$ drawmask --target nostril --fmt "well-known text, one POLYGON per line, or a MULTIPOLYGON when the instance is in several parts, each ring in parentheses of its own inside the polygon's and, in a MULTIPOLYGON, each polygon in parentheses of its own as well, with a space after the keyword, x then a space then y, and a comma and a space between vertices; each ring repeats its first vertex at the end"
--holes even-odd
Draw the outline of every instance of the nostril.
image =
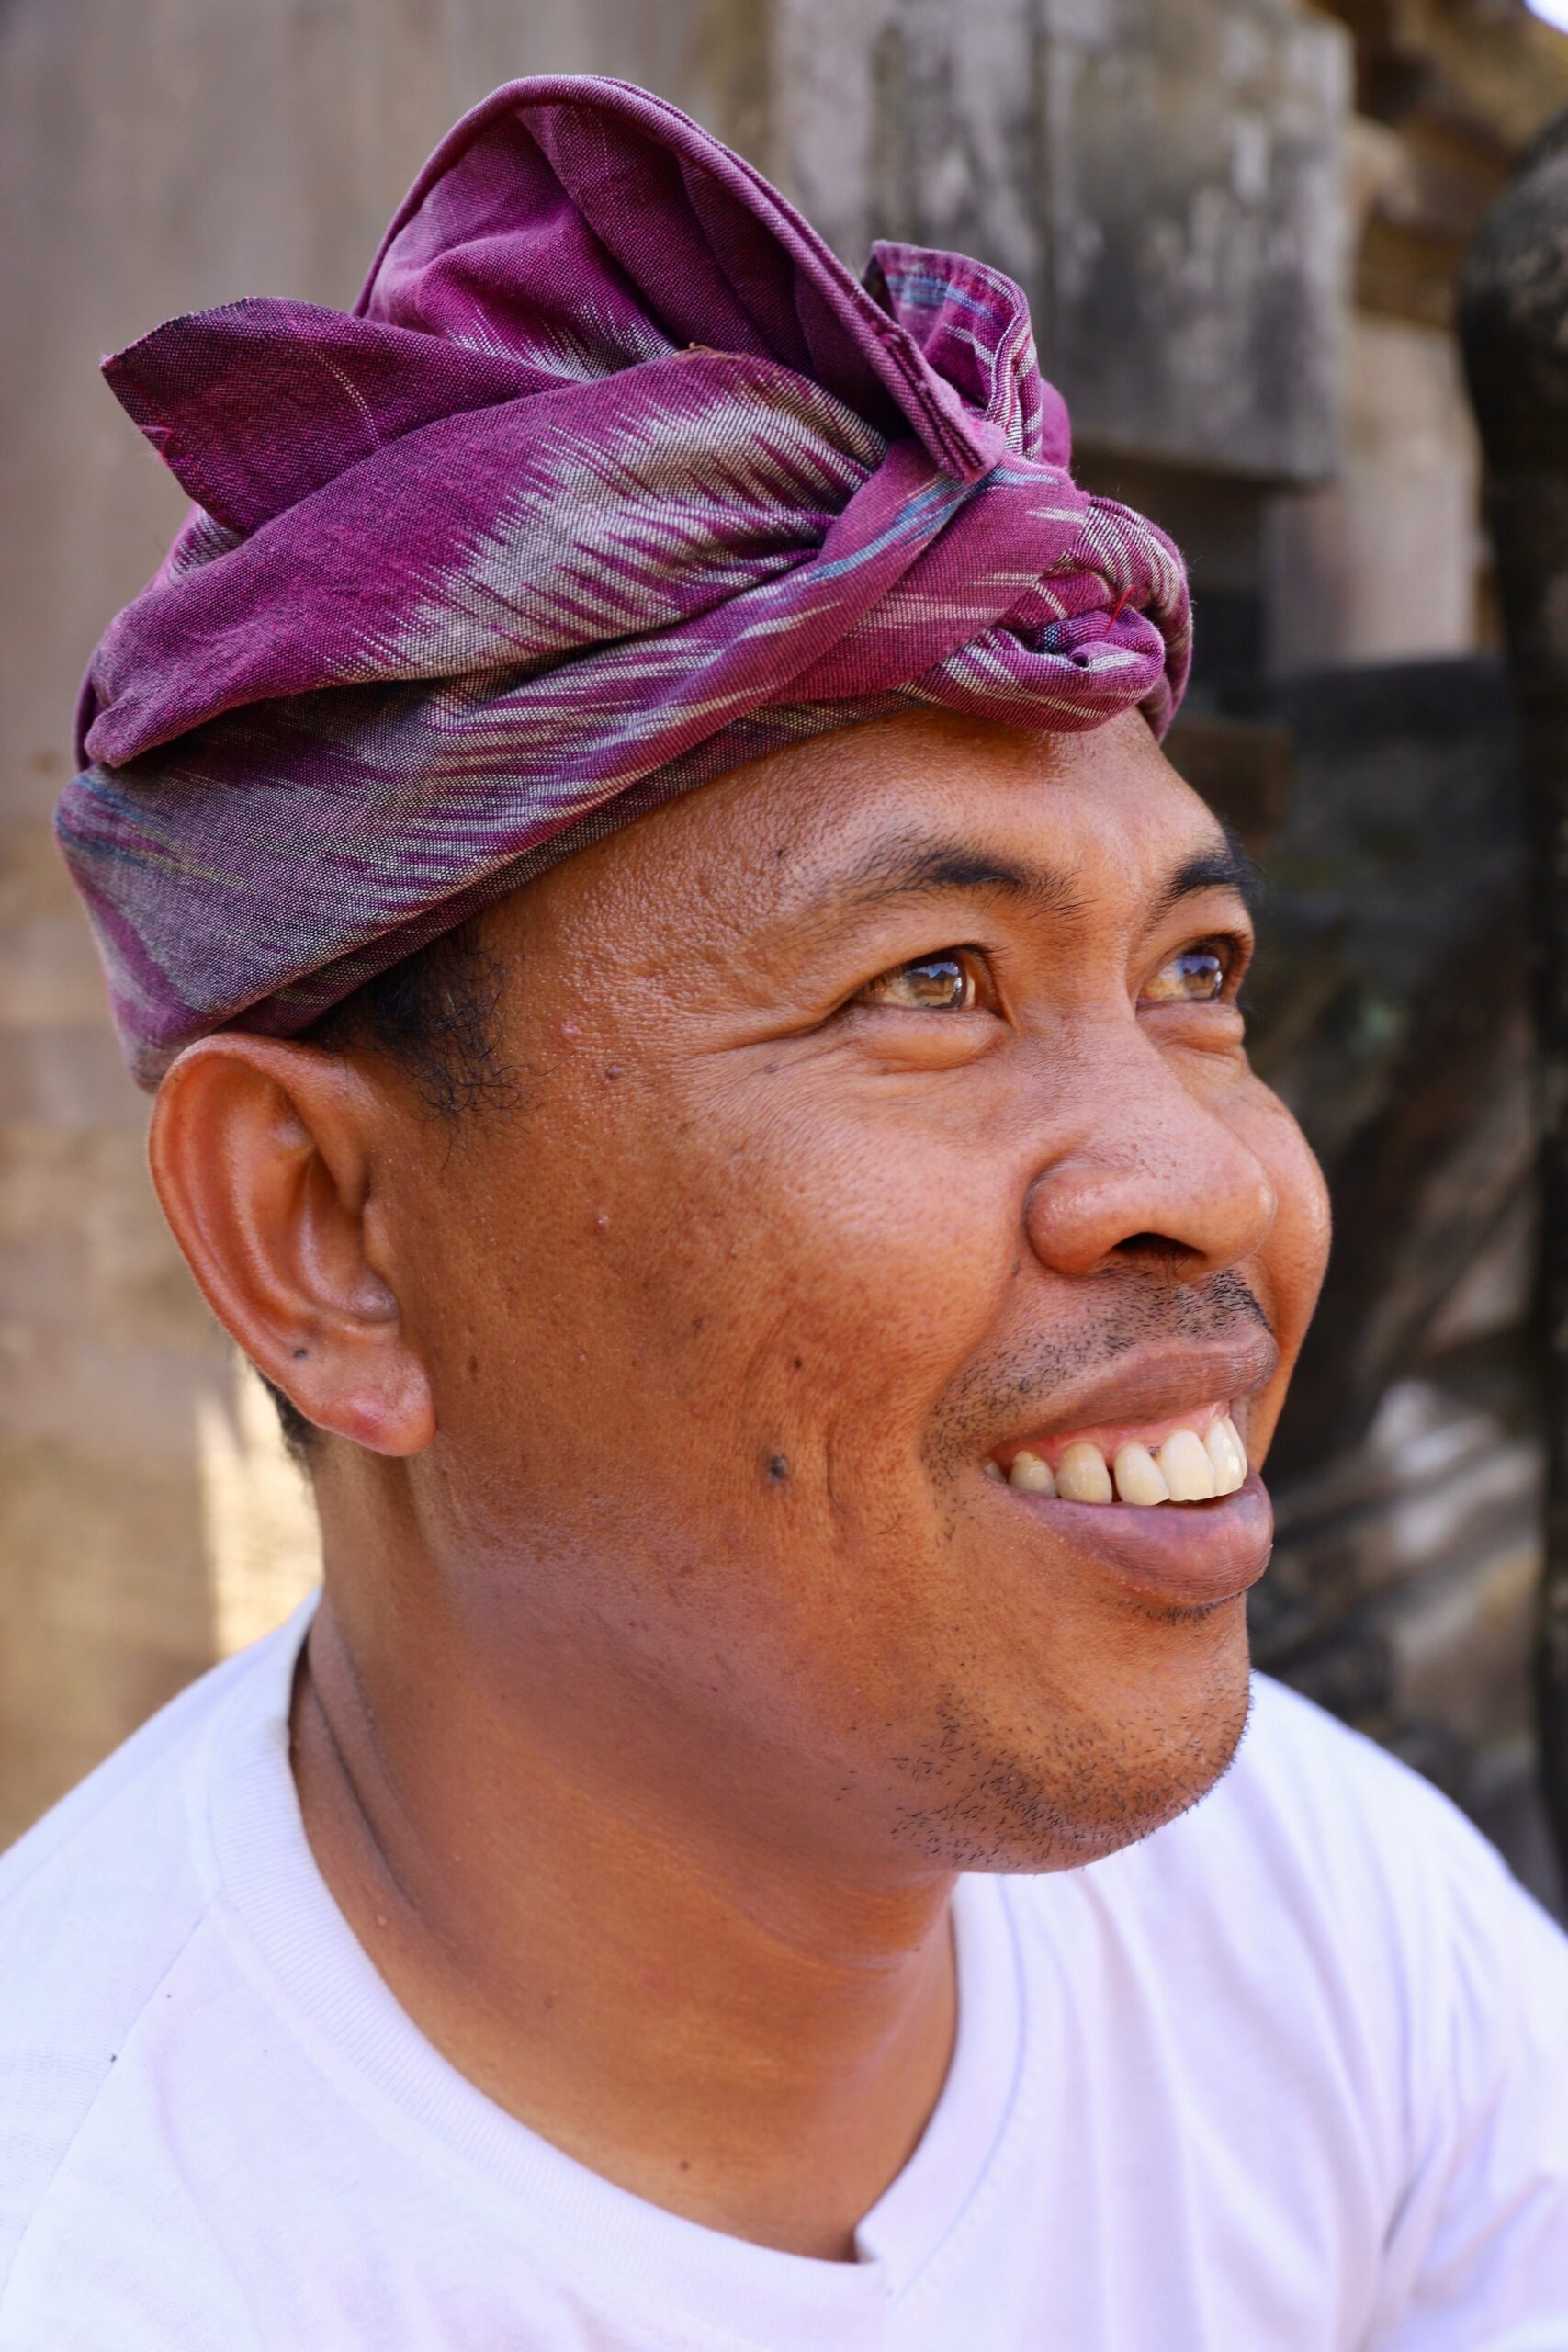
POLYGON ((1171 1237, 1153 1231, 1134 1233, 1117 1244, 1110 1254, 1116 1259, 1159 1265, 1172 1272, 1179 1271, 1201 1259, 1201 1253, 1171 1237))

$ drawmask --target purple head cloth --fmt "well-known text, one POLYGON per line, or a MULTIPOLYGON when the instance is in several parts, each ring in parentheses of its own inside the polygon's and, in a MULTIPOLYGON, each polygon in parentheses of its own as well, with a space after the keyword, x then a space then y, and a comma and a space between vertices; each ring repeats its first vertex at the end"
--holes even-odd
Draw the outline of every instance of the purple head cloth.
POLYGON ((756 172, 668 104, 618 82, 552 77, 501 89, 443 142, 395 219, 353 316, 283 300, 251 300, 167 324, 105 366, 111 387, 197 504, 155 580, 109 627, 84 688, 80 774, 61 800, 58 836, 94 920, 133 1071, 152 1085, 185 1043, 225 1024, 290 1035, 381 969, 563 855, 670 797, 777 746, 871 716, 926 704, 1041 729, 1085 729, 1135 706, 1162 731, 1186 680, 1190 615, 1180 559, 1152 524, 1071 483, 1066 409, 1038 372, 1025 302, 1010 280, 964 256, 879 244, 863 286, 756 172))

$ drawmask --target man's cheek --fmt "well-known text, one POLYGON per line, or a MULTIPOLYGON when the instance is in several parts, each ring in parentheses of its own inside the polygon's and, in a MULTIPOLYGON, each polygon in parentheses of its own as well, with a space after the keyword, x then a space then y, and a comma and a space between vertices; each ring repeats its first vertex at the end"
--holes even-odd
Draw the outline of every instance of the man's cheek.
POLYGON ((1329 1198, 1320 1168, 1297 1122, 1278 1097, 1259 1080, 1251 1080, 1232 1124, 1267 1170, 1276 1199, 1275 1216, 1259 1259, 1257 1285, 1280 1350, 1280 1367, 1265 1400, 1264 1427, 1270 1435, 1314 1312, 1326 1268, 1331 1235, 1329 1198))
POLYGON ((795 1155, 767 1168, 749 1250, 760 1285, 773 1289, 779 1312, 795 1316, 814 1348, 835 1350, 851 1387, 875 1379, 888 1395, 941 1385, 989 1329, 1010 1285, 1021 1252, 1021 1198, 969 1140, 962 1148, 924 1136, 904 1138, 852 1134, 824 1137, 807 1159, 795 1155))
POLYGON ((1277 1213, 1269 1244, 1273 1275, 1294 1326, 1294 1344, 1299 1345, 1316 1303, 1327 1264, 1331 1236, 1330 1204, 1325 1182, 1315 1157, 1295 1119, 1272 1093, 1265 1090, 1263 1150, 1273 1155, 1268 1162, 1277 1198, 1277 1213))

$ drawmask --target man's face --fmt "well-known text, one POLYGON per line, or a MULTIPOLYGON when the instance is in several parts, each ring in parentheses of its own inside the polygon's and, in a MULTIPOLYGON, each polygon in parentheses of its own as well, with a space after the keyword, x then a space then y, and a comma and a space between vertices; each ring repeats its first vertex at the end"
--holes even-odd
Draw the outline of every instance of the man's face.
MULTIPOLYGON (((1045 739, 915 714, 807 743, 686 796, 564 864, 493 911, 486 943, 508 967, 503 1049, 522 1085, 519 1110, 456 1141, 393 1101, 382 1200, 405 1327, 432 1376, 440 1433, 410 1468, 422 1532, 501 1702, 524 1709, 547 1742, 619 1758, 628 1790, 671 1789, 859 1866, 1052 1868, 1117 1847, 1192 1802, 1225 1767, 1246 1718, 1245 1590, 1267 1560, 1267 1509, 1255 1486, 1227 1503, 1100 1504, 1046 1498, 998 1477, 1021 1446, 1053 1464, 1074 1436, 1102 1453, 1231 1411, 1257 1465, 1314 1304, 1327 1246, 1322 1182, 1297 1127, 1247 1067, 1235 1001, 1249 933, 1218 826, 1132 717, 1087 736, 1045 739)), ((329 1553, 335 1537, 331 1465, 321 1480, 329 1553)))

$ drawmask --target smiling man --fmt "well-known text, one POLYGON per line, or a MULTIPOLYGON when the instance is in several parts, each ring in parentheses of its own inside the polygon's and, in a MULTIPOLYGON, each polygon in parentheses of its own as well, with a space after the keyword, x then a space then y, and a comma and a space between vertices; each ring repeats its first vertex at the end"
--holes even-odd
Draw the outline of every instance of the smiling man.
POLYGON ((115 388, 199 503, 166 567, 98 650, 61 839, 94 915, 133 1067, 155 1093, 152 1169, 170 1221, 212 1307, 275 1390, 321 1507, 327 1575, 320 1604, 157 1717, 0 1866, 0 2347, 754 2348, 756 2352, 1542 2352, 1568 2342, 1568 1956, 1476 1834, 1401 1768, 1247 1669, 1244 1597, 1269 1559, 1262 1463, 1325 1264, 1325 1203, 1298 1129, 1247 1068, 1237 997, 1252 944, 1241 861, 1157 747, 1187 664, 1180 564, 1151 525, 1077 490, 1017 289, 963 258, 882 246, 862 288, 751 171, 663 104, 615 85, 555 81, 502 91, 446 142, 396 220, 355 317, 262 301, 173 323, 109 366, 115 388))

